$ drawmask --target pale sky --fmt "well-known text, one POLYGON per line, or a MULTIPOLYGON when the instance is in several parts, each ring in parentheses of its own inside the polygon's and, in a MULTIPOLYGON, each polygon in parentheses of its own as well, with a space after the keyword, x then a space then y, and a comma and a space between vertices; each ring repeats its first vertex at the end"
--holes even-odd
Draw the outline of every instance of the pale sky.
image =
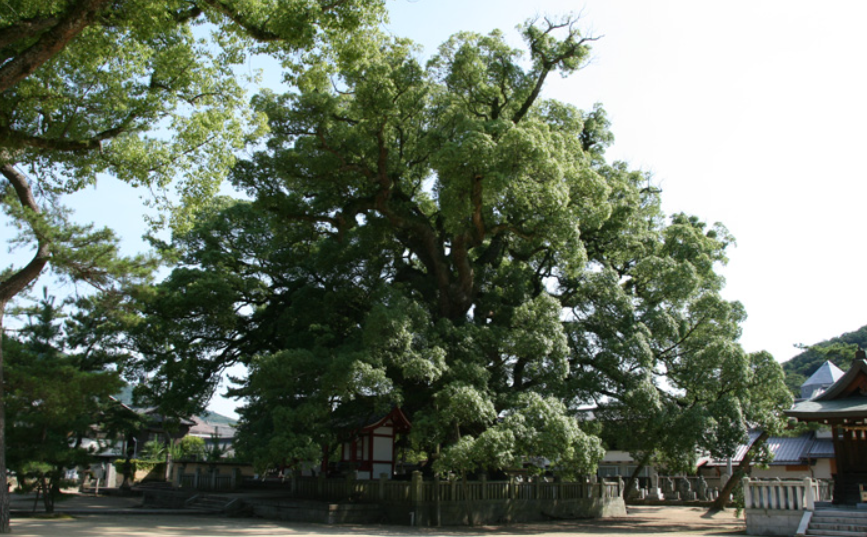
MULTIPOLYGON (((616 140, 607 156, 654 174, 667 213, 686 211, 710 223, 723 222, 737 239, 723 273, 727 279, 726 298, 743 302, 749 315, 741 342, 747 351, 768 350, 781 362, 800 352, 792 345, 816 343, 867 324, 867 318, 860 308, 867 292, 858 275, 867 255, 859 241, 865 229, 860 208, 867 190, 862 153, 867 137, 867 77, 865 73, 867 2, 745 1, 716 2, 624 0, 548 1, 494 0, 390 0, 391 32, 421 42, 427 56, 454 31, 467 30, 485 33, 500 27, 517 47, 521 42, 514 26, 537 14, 581 13, 582 29, 602 38, 593 45, 593 61, 581 71, 565 79, 551 78, 545 94, 586 109, 600 101, 609 114, 616 140)), ((127 254, 143 247, 140 203, 134 190, 104 180, 96 189, 69 198, 80 219, 113 227, 124 237, 127 254)), ((214 409, 229 414, 234 403, 216 400, 214 409)), ((0 237, 11 236, 11 228, 3 227, 0 237)))
POLYGON ((453 32, 466 29, 485 33, 496 27, 507 31, 534 14, 580 13, 589 34, 605 36, 593 45, 593 60, 587 67, 566 79, 551 79, 546 95, 587 108, 600 101, 609 114, 616 140, 607 156, 651 173, 662 189, 663 209, 668 213, 684 211, 711 223, 722 222, 738 240, 722 273, 727 277, 726 298, 743 302, 749 315, 741 342, 747 351, 769 350, 779 362, 797 355, 796 343, 812 344, 867 325, 861 306, 867 292, 856 276, 866 257, 859 241, 865 229, 861 205, 867 190, 862 154, 867 137, 867 76, 865 70, 867 2, 748 1, 723 2, 612 0, 523 2, 519 0, 399 0, 391 4, 394 33, 418 39, 429 51, 453 32))

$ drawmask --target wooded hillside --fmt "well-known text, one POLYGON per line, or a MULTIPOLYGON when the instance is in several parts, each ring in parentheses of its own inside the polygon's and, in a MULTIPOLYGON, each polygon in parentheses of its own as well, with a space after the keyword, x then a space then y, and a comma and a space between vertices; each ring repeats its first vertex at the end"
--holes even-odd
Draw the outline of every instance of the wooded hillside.
POLYGON ((858 348, 867 348, 867 326, 864 326, 855 331, 845 333, 837 337, 805 347, 804 351, 783 364, 783 368, 786 374, 786 384, 798 395, 800 387, 825 361, 830 360, 838 367, 844 370, 848 370, 858 348))

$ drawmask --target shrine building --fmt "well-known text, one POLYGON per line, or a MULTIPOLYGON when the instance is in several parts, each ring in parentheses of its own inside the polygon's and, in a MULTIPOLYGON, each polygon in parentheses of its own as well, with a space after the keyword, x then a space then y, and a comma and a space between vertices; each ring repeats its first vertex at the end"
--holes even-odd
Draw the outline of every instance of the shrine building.
POLYGON ((835 504, 856 504, 864 501, 862 493, 867 494, 867 355, 863 350, 859 350, 850 369, 825 391, 809 399, 796 404, 785 414, 800 421, 820 423, 831 427, 835 456, 831 463, 831 470, 834 481, 834 491, 833 495, 835 504))

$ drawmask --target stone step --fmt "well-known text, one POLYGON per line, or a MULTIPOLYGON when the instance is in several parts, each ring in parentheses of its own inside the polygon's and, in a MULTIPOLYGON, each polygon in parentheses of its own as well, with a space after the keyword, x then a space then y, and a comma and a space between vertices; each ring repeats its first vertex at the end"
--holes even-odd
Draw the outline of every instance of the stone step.
POLYGON ((817 537, 864 537, 865 533, 864 531, 850 531, 828 530, 822 529, 814 530, 811 523, 811 527, 807 530, 806 535, 817 537))
POLYGON ((194 499, 186 505, 187 508, 215 512, 221 512, 225 511, 227 506, 234 501, 234 498, 217 497, 207 496, 201 496, 194 499))
POLYGON ((867 526, 867 520, 857 517, 840 516, 828 517, 818 517, 814 515, 812 521, 813 523, 834 524, 834 523, 841 524, 851 524, 867 526))
POLYGON ((810 529, 819 530, 855 531, 859 531, 863 533, 867 533, 867 525, 857 522, 842 521, 834 522, 817 522, 811 521, 810 525, 810 529))
POLYGON ((834 523, 836 522, 851 523, 867 525, 867 517, 850 516, 842 513, 833 516, 821 515, 821 516, 814 514, 812 518, 813 522, 826 523, 834 523))
POLYGON ((839 516, 852 517, 856 518, 867 519, 867 510, 861 510, 829 509, 822 509, 814 511, 814 517, 839 516))

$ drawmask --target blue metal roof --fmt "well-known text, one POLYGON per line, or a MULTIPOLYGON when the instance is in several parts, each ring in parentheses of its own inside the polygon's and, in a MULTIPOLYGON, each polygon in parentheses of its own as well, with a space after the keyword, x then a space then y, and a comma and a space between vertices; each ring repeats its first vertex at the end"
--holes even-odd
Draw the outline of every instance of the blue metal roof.
MULTIPOLYGON (((771 465, 791 465, 804 464, 807 458, 834 458, 834 452, 832 440, 815 439, 814 433, 808 432, 795 437, 770 437, 767 442, 770 451, 774 456, 771 465)), ((748 449, 761 433, 760 429, 749 432, 749 441, 739 446, 732 459, 732 463, 736 465, 741 462, 748 449)), ((714 459, 706 463, 711 466, 723 466, 728 462, 724 459, 714 459)))
POLYGON ((812 458, 835 458, 835 453, 832 439, 814 439, 810 446, 804 454, 805 457, 812 458))
POLYGON ((803 455, 812 443, 813 437, 812 433, 806 433, 796 437, 770 437, 768 440, 770 450, 774 457, 771 463, 772 465, 793 464, 801 464, 803 455))

